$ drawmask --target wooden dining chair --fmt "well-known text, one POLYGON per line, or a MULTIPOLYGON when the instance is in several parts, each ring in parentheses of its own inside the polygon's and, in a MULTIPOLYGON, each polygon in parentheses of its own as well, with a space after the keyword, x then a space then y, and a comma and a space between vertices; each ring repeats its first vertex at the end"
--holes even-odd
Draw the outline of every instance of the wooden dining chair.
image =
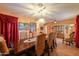
MULTIPOLYGON (((52 49, 53 47, 54 49, 57 45, 56 40, 57 33, 55 32, 51 32, 49 35, 49 42, 51 42, 52 49)), ((49 45, 50 47, 50 44, 49 45)))
POLYGON ((45 51, 48 55, 49 57, 51 52, 52 52, 56 45, 56 33, 51 32, 48 36, 47 40, 45 42, 45 51))
POLYGON ((45 34, 42 34, 38 36, 37 39, 37 44, 35 48, 37 49, 35 49, 36 51, 35 52, 37 56, 41 56, 44 55, 45 44, 46 36, 45 34))
POLYGON ((66 44, 67 42, 69 46, 70 46, 74 44, 74 32, 72 32, 71 34, 70 32, 70 37, 69 38, 65 38, 64 42, 65 40, 66 44))
POLYGON ((64 38, 65 40, 64 33, 60 32, 57 32, 57 38, 59 38, 63 41, 61 42, 64 43, 64 38))
POLYGON ((3 40, 1 41, 0 42, 0 48, 2 55, 9 55, 9 50, 7 46, 6 42, 3 37, 0 37, 0 40, 3 40))

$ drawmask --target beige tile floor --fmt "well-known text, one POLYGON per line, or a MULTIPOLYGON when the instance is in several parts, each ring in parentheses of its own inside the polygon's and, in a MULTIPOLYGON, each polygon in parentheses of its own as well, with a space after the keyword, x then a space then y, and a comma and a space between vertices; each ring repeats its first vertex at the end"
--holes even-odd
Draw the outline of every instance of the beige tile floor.
POLYGON ((51 56, 79 56, 79 48, 77 48, 74 46, 72 47, 66 44, 62 44, 61 42, 60 39, 56 41, 59 41, 61 44, 59 45, 58 46, 56 49, 55 48, 53 52, 51 52, 51 56))

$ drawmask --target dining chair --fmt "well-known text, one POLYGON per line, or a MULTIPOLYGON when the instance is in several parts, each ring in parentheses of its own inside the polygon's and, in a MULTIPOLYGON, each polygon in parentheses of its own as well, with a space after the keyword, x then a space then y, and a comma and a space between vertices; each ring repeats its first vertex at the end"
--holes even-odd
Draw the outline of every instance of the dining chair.
POLYGON ((45 34, 42 34, 38 36, 37 39, 37 43, 35 47, 36 52, 35 50, 35 52, 37 56, 41 56, 44 55, 45 44, 46 36, 45 34))
POLYGON ((57 34, 56 32, 51 32, 49 35, 49 42, 51 42, 51 44, 52 48, 58 47, 57 46, 56 40, 57 34))
POLYGON ((6 42, 3 37, 0 37, 0 41, 1 39, 0 44, 0 48, 2 55, 9 55, 9 48, 7 46, 6 42))
POLYGON ((70 46, 74 44, 74 32, 72 32, 71 34, 70 32, 70 37, 69 38, 65 38, 65 42, 68 43, 69 47, 70 46))
POLYGON ((64 38, 64 33, 60 32, 57 32, 57 38, 59 38, 63 41, 61 42, 64 43, 65 37, 64 38))

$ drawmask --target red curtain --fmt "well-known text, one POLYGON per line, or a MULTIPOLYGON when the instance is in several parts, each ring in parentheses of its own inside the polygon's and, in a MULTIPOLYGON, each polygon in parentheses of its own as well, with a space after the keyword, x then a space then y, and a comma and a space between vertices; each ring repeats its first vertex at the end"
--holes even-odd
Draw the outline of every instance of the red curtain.
POLYGON ((75 39, 76 47, 78 47, 79 49, 79 15, 77 15, 75 19, 75 39))
POLYGON ((9 47, 11 47, 11 43, 13 45, 14 51, 17 51, 18 45, 19 36, 18 35, 18 18, 16 17, 6 15, 2 14, 0 14, 0 24, 1 22, 0 27, 0 33, 3 34, 5 39, 8 46, 9 47))

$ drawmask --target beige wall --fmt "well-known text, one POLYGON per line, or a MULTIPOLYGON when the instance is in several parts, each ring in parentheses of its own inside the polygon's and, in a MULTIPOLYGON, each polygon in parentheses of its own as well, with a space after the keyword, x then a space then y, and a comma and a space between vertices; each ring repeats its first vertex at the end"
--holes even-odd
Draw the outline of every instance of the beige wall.
POLYGON ((8 9, 6 8, 2 8, 1 10, 0 8, 0 13, 3 14, 9 15, 12 16, 18 17, 18 22, 29 23, 30 21, 29 20, 31 19, 31 22, 35 22, 35 19, 30 17, 24 16, 18 16, 18 15, 13 13, 12 11, 8 11, 8 9))
POLYGON ((52 22, 53 23, 49 23, 50 25, 57 26, 65 25, 66 23, 66 25, 73 24, 74 24, 74 19, 69 19, 61 21, 60 21, 56 23, 52 22))
MULTIPOLYGON (((51 27, 52 26, 56 26, 69 25, 69 26, 73 25, 73 28, 72 29, 68 29, 68 33, 65 34, 67 35, 64 34, 66 38, 68 38, 71 32, 74 31, 74 17, 73 19, 69 19, 57 22, 57 23, 52 22, 47 24, 48 28, 50 26, 51 27)), ((66 29, 63 31, 66 32, 66 29)))

